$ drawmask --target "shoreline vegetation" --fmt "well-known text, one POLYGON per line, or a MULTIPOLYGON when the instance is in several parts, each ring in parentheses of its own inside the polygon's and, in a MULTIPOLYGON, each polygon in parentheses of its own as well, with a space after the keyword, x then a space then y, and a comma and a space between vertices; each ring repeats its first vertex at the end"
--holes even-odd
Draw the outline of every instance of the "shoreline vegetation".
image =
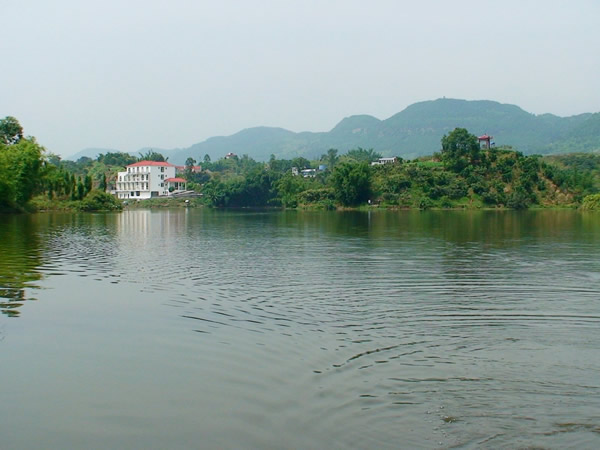
POLYGON ((71 211, 113 211, 125 208, 198 207, 231 208, 267 208, 312 210, 433 209, 469 210, 475 209, 580 208, 584 210, 600 210, 600 153, 578 153, 548 156, 526 155, 510 147, 481 147, 477 137, 463 128, 457 128, 441 139, 441 150, 427 157, 404 161, 401 157, 381 159, 382 155, 372 149, 355 148, 342 155, 334 148, 314 160, 298 157, 290 160, 278 159, 272 154, 268 162, 258 162, 246 155, 239 156, 232 154, 213 162, 206 154, 198 171, 195 158, 188 157, 182 176, 187 180, 188 188, 201 196, 187 199, 160 197, 144 200, 119 200, 109 192, 114 189, 117 173, 138 160, 165 161, 160 153, 149 151, 138 158, 126 153, 103 153, 93 160, 84 156, 75 162, 62 160, 56 155, 49 153, 32 137, 24 137, 22 128, 14 117, 0 119, 0 212, 71 211))

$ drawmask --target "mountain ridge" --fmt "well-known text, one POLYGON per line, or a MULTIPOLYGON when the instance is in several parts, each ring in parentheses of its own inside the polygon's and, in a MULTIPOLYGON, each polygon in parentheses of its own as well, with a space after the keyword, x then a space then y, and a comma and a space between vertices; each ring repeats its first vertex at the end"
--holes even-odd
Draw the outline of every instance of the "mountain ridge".
MULTIPOLYGON (((401 111, 383 120, 367 114, 346 116, 329 131, 321 132, 293 132, 280 127, 263 126, 247 128, 228 136, 215 136, 185 148, 159 151, 173 163, 182 164, 190 156, 200 162, 206 153, 214 159, 221 157, 230 152, 240 155, 245 154, 257 160, 268 160, 271 155, 286 159, 301 156, 311 159, 317 158, 331 148, 336 148, 342 153, 356 147, 371 148, 385 156, 399 156, 410 159, 439 151, 441 137, 458 127, 465 128, 474 134, 489 134, 495 136, 496 145, 510 145, 526 154, 551 154, 578 151, 588 152, 600 150, 600 113, 584 113, 566 117, 557 116, 549 113, 537 115, 528 112, 516 105, 500 103, 492 100, 469 100, 441 98, 411 104, 401 111)), ((70 158, 86 156, 79 153, 70 158)))

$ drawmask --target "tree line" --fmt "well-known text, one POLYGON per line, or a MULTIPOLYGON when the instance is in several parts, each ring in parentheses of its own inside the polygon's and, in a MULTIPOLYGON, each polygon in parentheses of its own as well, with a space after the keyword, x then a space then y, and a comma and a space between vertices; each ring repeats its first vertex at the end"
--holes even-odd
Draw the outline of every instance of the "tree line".
POLYGON ((91 173, 72 169, 79 169, 62 163, 57 155, 50 154, 32 137, 25 137, 22 126, 16 118, 8 116, 0 120, 0 211, 20 211, 33 207, 34 200, 38 207, 48 207, 47 201, 58 200, 70 202, 69 207, 90 210, 100 206, 104 209, 117 209, 121 206, 113 197, 105 193, 107 186, 106 173, 99 173, 95 183, 91 173))
POLYGON ((273 155, 267 163, 247 162, 242 165, 239 160, 223 161, 209 167, 215 170, 201 188, 207 204, 218 207, 274 206, 291 208, 304 207, 332 209, 339 207, 353 207, 370 204, 401 208, 505 208, 522 209, 534 206, 578 206, 584 197, 599 191, 600 155, 593 160, 586 158, 586 167, 573 167, 564 161, 560 164, 553 159, 534 155, 527 156, 509 147, 481 149, 476 136, 461 127, 442 137, 441 150, 431 156, 405 161, 398 157, 396 163, 373 166, 369 163, 382 156, 372 150, 354 149, 341 156, 334 148, 313 162, 300 157, 292 160, 278 160, 273 155), (306 178, 291 174, 291 167, 314 167, 322 163, 327 167, 313 177, 306 178))
MULTIPOLYGON (((343 154, 332 148, 313 160, 302 157, 279 159, 272 155, 268 162, 259 162, 246 155, 238 156, 232 154, 214 161, 207 154, 201 159, 187 158, 182 176, 187 179, 189 188, 201 193, 204 204, 215 207, 268 207, 333 209, 339 207, 355 207, 368 204, 400 208, 457 208, 502 207, 520 209, 532 206, 578 206, 587 195, 600 193, 600 155, 578 154, 542 157, 538 155, 527 156, 509 147, 481 149, 476 137, 463 128, 457 128, 441 138, 441 150, 428 157, 406 160, 398 158, 394 164, 370 165, 382 156, 373 149, 355 148, 343 154), (304 169, 315 169, 305 177, 300 173, 304 169), (299 171, 292 173, 294 166, 299 171)), ((33 203, 42 208, 58 204, 76 205, 77 209, 92 209, 96 206, 108 209, 119 207, 120 203, 106 192, 114 189, 117 173, 128 165, 141 160, 166 161, 161 153, 149 150, 137 157, 123 152, 110 152, 98 155, 95 159, 83 157, 75 161, 63 161, 59 156, 49 153, 32 137, 25 137, 17 118, 7 117, 0 121, 0 209, 21 209, 33 203)))

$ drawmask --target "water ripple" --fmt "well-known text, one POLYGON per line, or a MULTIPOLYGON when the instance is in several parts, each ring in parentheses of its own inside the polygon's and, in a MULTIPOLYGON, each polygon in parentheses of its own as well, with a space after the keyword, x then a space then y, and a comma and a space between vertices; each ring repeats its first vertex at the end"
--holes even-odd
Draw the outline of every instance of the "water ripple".
MULTIPOLYGON (((536 228, 509 227, 494 237, 481 235, 478 227, 462 232, 427 228, 426 216, 386 216, 393 224, 377 225, 377 217, 349 229, 337 214, 288 218, 284 213, 236 215, 212 213, 127 211, 107 225, 57 225, 39 236, 44 244, 9 261, 37 261, 25 278, 7 274, 0 284, 1 311, 19 310, 47 278, 60 278, 67 286, 71 278, 85 278, 90 290, 115 284, 121 288, 123 305, 136 297, 160 303, 164 316, 195 338, 183 359, 202 358, 202 365, 217 382, 209 387, 225 394, 236 408, 228 414, 249 441, 261 446, 261 436, 274 426, 265 422, 265 415, 282 429, 295 430, 295 443, 312 448, 325 441, 339 447, 451 447, 508 447, 534 445, 560 446, 570 433, 579 444, 596 443, 600 387, 595 376, 599 371, 600 267, 594 230, 575 238, 537 236, 536 228)), ((156 333, 148 327, 146 338, 156 333)))

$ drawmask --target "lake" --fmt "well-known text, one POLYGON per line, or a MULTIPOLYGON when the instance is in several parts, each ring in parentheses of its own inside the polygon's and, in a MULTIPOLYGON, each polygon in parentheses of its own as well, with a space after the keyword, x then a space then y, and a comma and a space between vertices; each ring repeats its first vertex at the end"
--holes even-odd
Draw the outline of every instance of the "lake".
POLYGON ((378 211, 364 212, 222 211, 206 209, 166 209, 103 214, 51 213, 0 217, 0 348, 2 387, 0 391, 0 449, 126 448, 131 449, 226 448, 600 448, 600 213, 571 211, 378 211))

